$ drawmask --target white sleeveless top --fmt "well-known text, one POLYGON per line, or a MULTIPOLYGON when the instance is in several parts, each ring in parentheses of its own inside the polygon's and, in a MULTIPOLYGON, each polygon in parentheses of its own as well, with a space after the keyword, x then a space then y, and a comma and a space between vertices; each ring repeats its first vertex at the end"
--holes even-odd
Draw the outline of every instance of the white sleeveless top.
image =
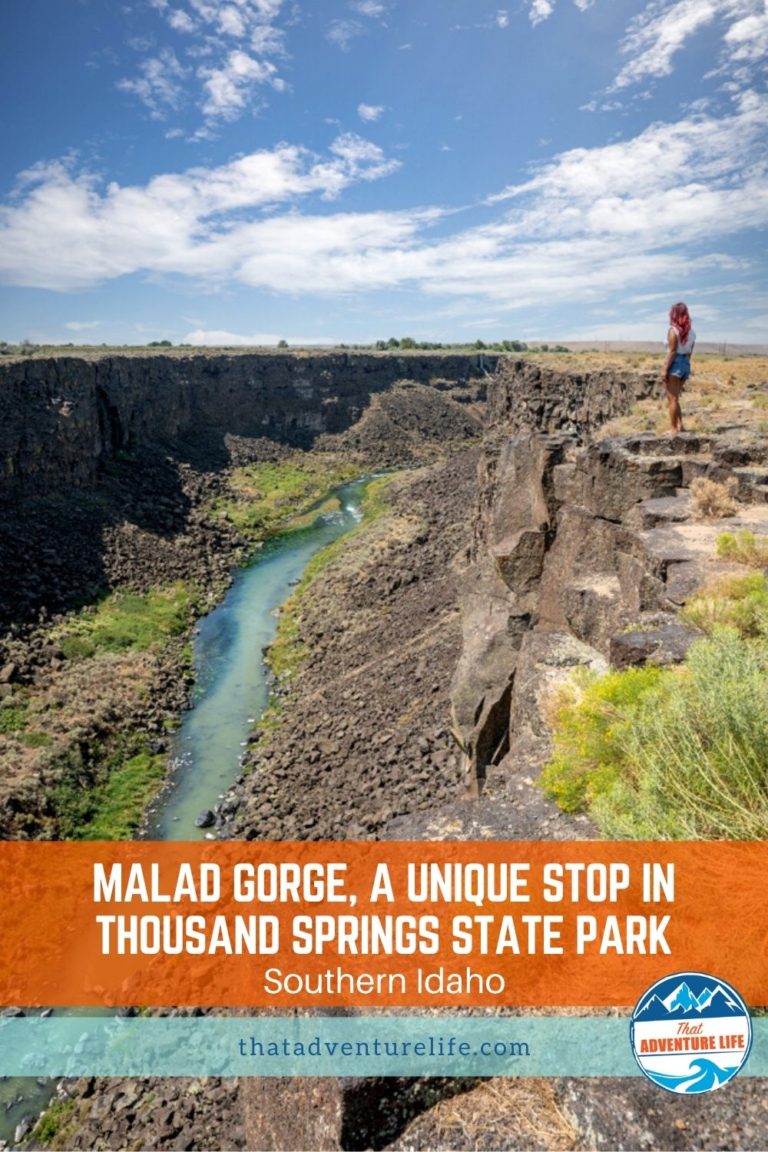
POLYGON ((670 327, 669 331, 674 331, 677 338, 677 343, 676 354, 685 355, 690 355, 693 351, 696 337, 695 332, 691 327, 689 333, 688 339, 684 344, 681 340, 679 334, 676 329, 670 327))

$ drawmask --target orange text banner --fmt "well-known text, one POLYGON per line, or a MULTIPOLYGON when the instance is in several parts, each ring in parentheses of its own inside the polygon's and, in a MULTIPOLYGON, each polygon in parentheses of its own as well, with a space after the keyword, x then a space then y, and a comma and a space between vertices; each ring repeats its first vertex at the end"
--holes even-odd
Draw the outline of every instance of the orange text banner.
POLYGON ((500 842, 479 843, 4 843, 0 843, 0 1005, 91 1006, 402 1007, 465 1005, 592 1006, 630 1004, 657 978, 678 971, 698 969, 729 981, 751 1005, 767 1005, 768 843, 500 842))

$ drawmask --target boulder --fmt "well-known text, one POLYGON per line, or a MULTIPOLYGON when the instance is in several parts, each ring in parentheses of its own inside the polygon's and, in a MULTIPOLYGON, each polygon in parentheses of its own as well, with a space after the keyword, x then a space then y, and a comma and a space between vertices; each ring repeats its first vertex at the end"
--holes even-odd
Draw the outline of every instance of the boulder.
POLYGON ((681 623, 673 617, 666 622, 646 630, 633 630, 610 638, 609 657, 611 666, 617 669, 640 666, 650 663, 660 665, 665 665, 681 663, 692 643, 701 638, 699 633, 681 623))

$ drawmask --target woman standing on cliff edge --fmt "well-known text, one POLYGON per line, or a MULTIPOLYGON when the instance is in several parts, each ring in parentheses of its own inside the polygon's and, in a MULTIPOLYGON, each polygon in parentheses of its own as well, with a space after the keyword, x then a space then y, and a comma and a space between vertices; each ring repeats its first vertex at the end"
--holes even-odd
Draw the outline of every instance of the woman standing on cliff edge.
POLYGON ((690 360, 695 345, 695 333, 692 328, 690 316, 686 304, 681 302, 672 305, 669 315, 670 326, 667 339, 668 351, 663 373, 663 378, 667 393, 670 421, 670 428, 673 433, 683 431, 680 396, 691 373, 690 360))

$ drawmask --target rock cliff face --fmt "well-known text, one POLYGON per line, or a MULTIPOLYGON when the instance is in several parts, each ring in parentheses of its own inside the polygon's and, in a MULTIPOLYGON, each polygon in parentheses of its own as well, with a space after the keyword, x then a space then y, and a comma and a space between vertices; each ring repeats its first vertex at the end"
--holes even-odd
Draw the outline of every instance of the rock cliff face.
MULTIPOLYGON (((425 519, 370 558, 371 571, 326 570, 327 597, 305 621, 311 652, 302 716, 286 722, 294 764, 319 776, 321 761, 342 783, 333 787, 286 775, 287 760, 272 767, 283 810, 255 776, 238 803, 231 833, 308 835, 322 816, 321 834, 448 839, 576 838, 591 835, 588 821, 563 817, 531 784, 548 744, 541 704, 549 686, 576 664, 603 666, 680 659, 690 638, 676 621, 677 609, 708 569, 715 536, 728 522, 710 526, 691 523, 688 487, 693 477, 736 478, 742 503, 733 524, 768 531, 765 444, 737 433, 593 440, 599 426, 657 388, 657 378, 609 373, 570 375, 506 360, 489 386, 488 419, 473 498, 468 470, 460 486, 457 459, 419 484, 425 519), (479 803, 452 802, 434 785, 440 766, 454 768, 440 717, 449 711, 446 688, 460 640, 448 558, 465 533, 459 566, 462 649, 452 686, 454 731, 462 746, 467 781, 481 797, 479 803), (371 715, 383 738, 354 750, 356 717, 366 713, 373 695, 371 715), (362 625, 337 635, 324 604, 344 604, 362 625), (385 766, 376 782, 361 775, 373 748, 385 766), (391 793, 423 788, 428 801, 392 803, 391 793), (343 781, 359 754, 360 788, 343 781)), ((295 357, 241 358, 100 362, 79 373, 66 362, 7 379, 16 401, 0 411, 0 438, 8 495, 43 494, 58 484, 91 485, 105 455, 168 442, 210 453, 224 449, 226 433, 310 445, 319 434, 350 426, 371 398, 402 376, 462 380, 480 368, 472 358, 315 357, 304 366, 295 357)), ((72 1085, 81 1128, 73 1147, 124 1147, 128 1114, 133 1139, 155 1148, 236 1146, 277 1149, 375 1147, 431 1148, 444 1143, 444 1133, 407 1127, 410 1117, 469 1084, 364 1080, 282 1080, 203 1086, 193 1108, 172 1082, 72 1085)), ((645 1082, 552 1081, 544 1124, 568 1118, 574 1130, 567 1146, 633 1148, 759 1147, 766 1145, 762 1083, 745 1080, 729 1088, 731 1102, 666 1100, 645 1082)), ((402 409, 355 431, 353 445, 402 437, 402 409)), ((531 1084, 525 1108, 540 1109, 542 1088, 531 1084)))
MULTIPOLYGON (((458 559, 463 645, 453 684, 454 734, 463 745, 466 779, 479 801, 446 800, 437 788, 432 808, 392 819, 375 834, 394 839, 580 839, 595 834, 587 817, 565 817, 532 782, 547 754, 548 740, 543 704, 549 687, 580 663, 597 667, 681 660, 693 635, 677 622, 677 611, 692 589, 720 566, 712 560, 716 535, 725 528, 743 527, 768 533, 765 476, 766 442, 733 431, 723 435, 639 436, 593 441, 600 425, 658 387, 657 377, 559 374, 524 363, 504 365, 489 386, 487 431, 480 451, 474 513, 466 512, 469 541, 458 559), (707 525, 692 521, 688 486, 696 476, 737 480, 742 504, 733 518, 707 525)), ((412 1085, 370 1078, 359 1080, 301 1080, 243 1084, 241 1094, 249 1146, 290 1150, 309 1146, 333 1149, 369 1146, 371 1117, 380 1113, 404 1127, 399 1137, 376 1146, 413 1149, 446 1146, 433 1106, 440 1097, 472 1086, 449 1081, 422 1082, 415 1096, 412 1085), (286 1100, 301 1101, 289 1116, 286 1100)), ((756 1080, 736 1084, 735 1110, 719 1101, 699 1113, 684 1100, 664 1100, 644 1081, 549 1080, 550 1104, 540 1085, 531 1085, 515 1119, 545 1107, 543 1144, 553 1146, 557 1120, 570 1123, 569 1148, 696 1148, 708 1141, 733 1148, 734 1116, 744 1117, 756 1147, 765 1143, 764 1088, 756 1080)), ((450 1104, 455 1116, 472 1115, 470 1099, 450 1104)))
MULTIPOLYGON (((189 680, 180 651, 137 657, 131 671, 65 656, 55 633, 59 615, 120 587, 142 592, 181 581, 200 592, 200 603, 212 604, 228 585, 231 571, 255 545, 218 511, 219 503, 232 497, 230 464, 281 459, 293 450, 277 436, 292 437, 298 383, 269 384, 270 373, 306 366, 308 357, 232 357, 234 376, 220 375, 210 390, 198 380, 183 386, 170 379, 150 385, 153 369, 182 371, 184 361, 132 362, 130 378, 112 375, 112 425, 93 373, 108 373, 110 361, 85 366, 85 375, 68 377, 66 363, 25 365, 34 376, 26 389, 14 365, 19 412, 9 403, 9 421, 0 438, 16 444, 18 466, 6 485, 16 496, 0 503, 0 673, 0 707, 24 708, 46 728, 34 746, 23 744, 21 729, 0 732, 0 837, 61 836, 57 797, 62 779, 77 774, 82 788, 105 776, 118 740, 141 733, 158 755, 164 751, 167 729, 186 704, 189 680), (269 385, 244 381, 244 369, 253 361, 269 385), (272 436, 251 435, 266 417, 273 422, 272 436), (40 407, 40 397, 50 393, 54 402, 40 407)), ((317 436, 313 463, 323 470, 323 457, 353 460, 364 473, 434 461, 477 441, 485 378, 470 379, 479 368, 475 359, 431 356, 385 362, 385 358, 313 358, 310 367, 332 361, 340 379, 311 379, 310 414, 317 396, 344 395, 343 420, 351 420, 357 407, 365 406, 362 417, 342 433, 324 431, 317 436), (423 376, 451 369, 454 378, 389 383, 405 370, 423 376)), ((380 610, 382 595, 408 604, 418 620, 421 584, 406 555, 380 558, 369 566, 377 582, 364 589, 369 603, 380 610)), ((462 533, 475 475, 471 462, 457 470, 454 461, 441 489, 429 502, 455 515, 456 531, 462 533), (465 501, 456 508, 457 490, 465 501)), ((445 576, 443 599, 452 604, 449 564, 462 536, 448 539, 439 520, 432 566, 445 576)), ((340 803, 340 790, 317 788, 330 794, 320 808, 341 837, 352 818, 340 803)), ((327 639, 341 632, 345 600, 328 602, 320 631, 327 639)), ((333 704, 322 738, 339 735, 333 704)), ((454 666, 456 631, 446 641, 455 646, 440 665, 454 666)), ((440 760, 449 762, 450 738, 445 732, 440 760)), ((344 650, 337 655, 344 673, 353 657, 344 650)), ((334 427, 328 413, 327 403, 317 426, 334 427)), ((293 793, 277 796, 280 811, 288 807, 293 793)), ((335 691, 336 672, 319 688, 335 691)), ((215 357, 200 371, 221 366, 215 357)), ((429 703, 437 717, 438 697, 429 703)), ((445 769, 446 789, 454 781, 445 769)), ((296 836, 306 825, 293 823, 296 836)), ((388 811, 382 801, 372 811, 388 811)))
POLYGON ((453 685, 453 712, 455 729, 464 751, 468 790, 478 792, 489 765, 500 763, 509 751, 509 726, 516 667, 523 640, 539 621, 540 586, 557 534, 557 518, 561 500, 554 483, 579 444, 603 422, 625 411, 654 388, 654 378, 604 372, 567 375, 523 361, 503 363, 489 387, 486 433, 478 473, 478 491, 472 543, 465 556, 459 559, 460 597, 464 642, 453 685))
POLYGON ((658 375, 628 371, 605 370, 567 373, 529 361, 507 359, 500 362, 495 376, 489 386, 487 415, 488 439, 492 441, 503 431, 507 437, 521 430, 531 430, 543 433, 567 433, 581 441, 611 418, 629 411, 635 402, 659 388, 658 375))
POLYGON ((119 453, 161 446, 185 447, 192 457, 203 454, 207 463, 226 460, 225 436, 261 437, 309 448, 320 433, 342 432, 357 421, 373 395, 389 389, 399 379, 459 383, 495 367, 494 357, 424 355, 403 356, 334 353, 313 355, 288 354, 107 357, 90 361, 76 358, 17 361, 0 365, 0 501, 44 495, 68 486, 87 487, 95 482, 100 464, 119 453))
POLYGON ((522 832, 526 810, 541 804, 533 792, 520 796, 519 769, 534 769, 547 733, 540 709, 549 685, 578 663, 601 666, 681 659, 691 638, 677 621, 677 611, 694 589, 726 565, 713 562, 717 533, 740 528, 768 531, 765 476, 766 441, 733 428, 719 434, 641 435, 600 440, 590 438, 606 420, 623 412, 658 386, 657 377, 603 373, 581 376, 545 372, 525 362, 502 365, 488 392, 488 428, 479 469, 477 503, 472 544, 459 562, 463 644, 452 692, 454 724, 464 752, 464 767, 469 787, 502 800, 516 799, 518 810, 510 836, 522 832), (721 481, 734 477, 742 506, 733 518, 707 526, 692 523, 688 486, 698 476, 721 481))

